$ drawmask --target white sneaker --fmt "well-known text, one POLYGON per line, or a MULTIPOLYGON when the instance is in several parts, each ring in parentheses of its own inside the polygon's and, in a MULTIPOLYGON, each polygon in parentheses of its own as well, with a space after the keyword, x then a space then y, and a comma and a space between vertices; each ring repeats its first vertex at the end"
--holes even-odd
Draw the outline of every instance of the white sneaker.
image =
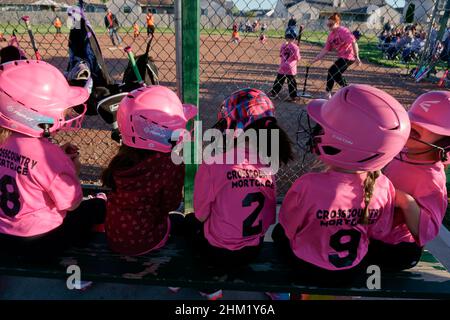
POLYGON ((168 288, 171 292, 175 294, 179 292, 181 289, 181 287, 168 287, 168 288))
POLYGON ((206 293, 199 291, 201 292, 199 292, 202 297, 206 297, 208 299, 206 300, 214 301, 222 298, 223 297, 223 293, 222 290, 218 290, 218 291, 211 293, 206 293))

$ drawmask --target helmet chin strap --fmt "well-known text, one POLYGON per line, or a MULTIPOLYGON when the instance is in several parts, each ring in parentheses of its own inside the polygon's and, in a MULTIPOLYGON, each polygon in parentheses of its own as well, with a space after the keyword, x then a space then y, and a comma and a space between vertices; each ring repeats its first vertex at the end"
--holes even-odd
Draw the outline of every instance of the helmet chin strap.
POLYGON ((412 137, 409 138, 430 147, 430 149, 423 151, 419 152, 415 152, 401 151, 400 154, 400 158, 395 158, 401 161, 413 164, 427 164, 439 162, 439 161, 444 162, 448 160, 446 149, 442 147, 435 144, 429 143, 419 139, 412 137), (430 152, 438 152, 439 160, 433 161, 427 162, 429 161, 423 162, 416 162, 408 161, 403 159, 403 155, 407 156, 408 154, 413 155, 419 155, 428 153, 430 152))

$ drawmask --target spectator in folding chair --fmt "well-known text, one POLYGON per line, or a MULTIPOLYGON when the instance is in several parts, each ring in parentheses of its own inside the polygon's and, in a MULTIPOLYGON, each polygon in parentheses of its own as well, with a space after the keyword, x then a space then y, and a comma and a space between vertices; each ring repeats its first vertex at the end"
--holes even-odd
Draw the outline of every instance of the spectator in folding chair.
POLYGON ((390 60, 395 60, 398 55, 398 54, 402 52, 405 47, 412 43, 413 39, 413 34, 411 30, 409 29, 403 36, 400 40, 399 40, 393 45, 387 49, 386 54, 387 58, 390 60))
POLYGON ((245 23, 245 32, 252 32, 253 28, 252 30, 252 26, 250 22, 251 21, 246 20, 248 21, 245 23))
POLYGON ((264 33, 267 29, 267 24, 265 23, 264 22, 261 26, 261 32, 264 33))
POLYGON ((390 22, 386 22, 383 27, 383 32, 390 33, 393 29, 393 27, 391 23, 390 22))
POLYGON ((405 63, 409 62, 413 59, 418 56, 419 53, 423 51, 425 45, 426 33, 422 32, 420 35, 416 36, 410 46, 408 46, 403 50, 402 55, 402 59, 405 63))

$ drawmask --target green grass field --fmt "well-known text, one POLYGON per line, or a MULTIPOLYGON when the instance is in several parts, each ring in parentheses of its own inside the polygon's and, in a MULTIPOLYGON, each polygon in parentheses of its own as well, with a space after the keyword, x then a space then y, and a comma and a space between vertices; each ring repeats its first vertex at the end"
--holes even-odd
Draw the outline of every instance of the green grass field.
MULTIPOLYGON (((369 36, 362 36, 358 43, 360 48, 360 58, 364 61, 387 67, 406 68, 407 66, 396 60, 395 61, 383 59, 381 50, 377 48, 378 38, 374 35, 369 36)), ((321 46, 325 43, 328 32, 317 32, 305 31, 302 37, 302 41, 307 43, 314 44, 321 46)), ((26 34, 26 29, 24 25, 0 25, 0 31, 6 34, 12 34, 13 30, 20 34, 26 34)), ((35 34, 55 34, 56 31, 52 24, 47 25, 38 25, 32 27, 35 34)), ((231 35, 231 30, 223 29, 209 29, 201 28, 201 35, 222 35, 227 37, 231 35)), ((265 32, 268 37, 277 38, 284 38, 284 30, 269 30, 265 32)), ((173 29, 166 27, 157 27, 157 33, 174 33, 173 29)), ((120 33, 133 33, 133 27, 121 27, 119 30, 120 33)), ((97 26, 93 28, 96 33, 106 33, 106 29, 101 26, 97 26)), ((245 33, 245 37, 259 37, 259 32, 253 33, 245 33)), ((62 33, 68 33, 69 29, 64 25, 62 28, 62 33)), ((141 33, 145 33, 145 29, 142 25, 140 29, 141 33)))

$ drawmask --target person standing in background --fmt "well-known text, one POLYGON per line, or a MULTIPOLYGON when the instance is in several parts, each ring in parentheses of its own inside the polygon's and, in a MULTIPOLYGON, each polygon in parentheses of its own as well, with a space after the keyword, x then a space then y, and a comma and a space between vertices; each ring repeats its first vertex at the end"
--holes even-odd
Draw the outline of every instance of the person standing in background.
POLYGON ((56 17, 54 21, 54 26, 56 29, 56 33, 57 35, 61 35, 62 22, 61 21, 59 17, 56 17))
POLYGON ((104 19, 105 27, 108 29, 109 35, 114 46, 116 46, 116 43, 114 38, 116 38, 117 42, 117 44, 121 44, 122 40, 118 34, 117 31, 118 27, 119 29, 119 24, 116 16, 112 13, 110 9, 108 9, 104 19))
POLYGON ((152 11, 148 11, 146 18, 147 28, 147 35, 148 37, 151 33, 153 36, 154 30, 155 32, 154 18, 152 13, 150 12, 152 11))

